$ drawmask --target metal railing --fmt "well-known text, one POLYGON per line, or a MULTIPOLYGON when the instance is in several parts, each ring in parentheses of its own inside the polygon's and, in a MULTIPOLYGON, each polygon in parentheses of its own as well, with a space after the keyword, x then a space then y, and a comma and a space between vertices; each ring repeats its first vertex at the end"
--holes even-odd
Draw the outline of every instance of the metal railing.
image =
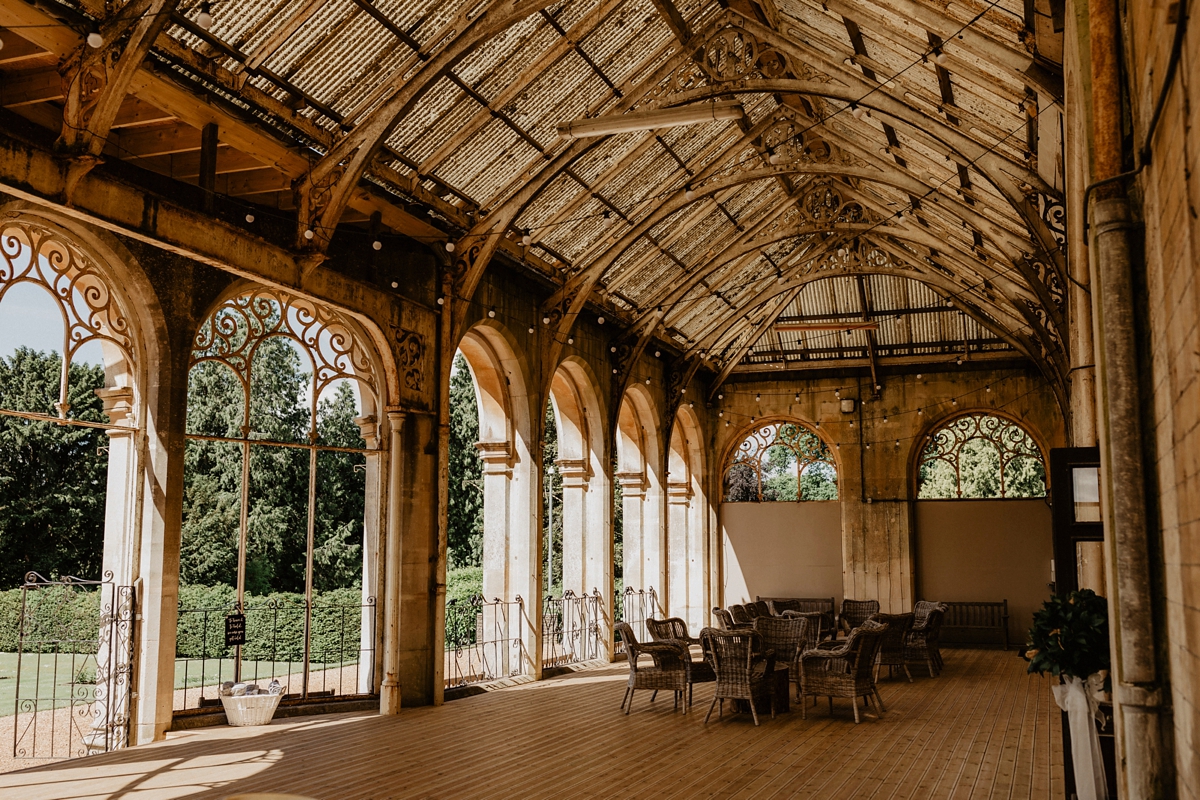
POLYGON ((273 598, 244 606, 246 644, 239 646, 225 645, 225 618, 238 611, 237 605, 203 608, 178 608, 174 710, 177 712, 218 706, 218 688, 223 681, 265 683, 275 679, 283 685, 284 699, 313 700, 374 694, 375 627, 376 605, 373 597, 359 604, 315 601, 309 610, 303 598, 296 602, 273 598), (305 657, 305 636, 309 642, 307 661, 305 657))
POLYGON ((604 653, 603 639, 604 603, 600 593, 594 589, 593 593, 580 596, 568 589, 560 598, 544 597, 542 620, 542 665, 543 669, 600 658, 604 653))
POLYGON ((497 598, 489 602, 476 595, 464 600, 458 599, 446 601, 445 620, 445 673, 444 684, 446 688, 475 684, 523 674, 525 670, 525 650, 521 633, 524 616, 524 603, 519 595, 515 601, 503 601, 497 598))
POLYGON ((52 581, 30 571, 22 585, 20 615, 17 624, 17 647, 14 692, 12 753, 15 758, 70 758, 126 747, 128 742, 134 644, 135 596, 133 586, 115 586, 110 572, 100 582, 67 577, 52 581))
MULTIPOLYGON (((621 602, 617 604, 617 622, 627 622, 632 628, 636 637, 639 642, 647 641, 651 638, 646 627, 646 621, 655 617, 658 611, 658 602, 656 593, 653 587, 642 591, 626 585, 621 598, 621 602)), ((623 643, 616 637, 614 653, 624 654, 623 643)))

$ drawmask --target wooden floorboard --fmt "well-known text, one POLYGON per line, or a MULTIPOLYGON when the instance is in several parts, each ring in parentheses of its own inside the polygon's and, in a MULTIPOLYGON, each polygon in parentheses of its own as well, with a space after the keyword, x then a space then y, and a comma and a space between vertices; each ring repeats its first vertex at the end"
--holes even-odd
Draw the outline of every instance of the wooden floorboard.
POLYGON ((262 728, 218 728, 179 732, 154 745, 0 775, 0 798, 79 800, 94 798, 222 798, 241 792, 285 792, 326 800, 405 798, 599 798, 625 796, 780 799, 809 797, 890 800, 894 798, 1062 798, 1061 717, 1050 695, 1050 680, 1024 674, 1025 663, 1009 651, 947 650, 945 671, 934 679, 915 669, 912 684, 903 677, 879 683, 888 712, 855 725, 849 700, 836 700, 832 715, 823 699, 803 719, 793 693, 790 712, 761 717, 757 729, 748 714, 726 714, 702 724, 711 700, 712 684, 698 686, 690 714, 675 712, 669 691, 651 703, 648 692, 639 692, 630 716, 619 712, 628 667, 619 664, 461 699, 437 708, 411 708, 392 718, 360 713, 282 720, 262 728))

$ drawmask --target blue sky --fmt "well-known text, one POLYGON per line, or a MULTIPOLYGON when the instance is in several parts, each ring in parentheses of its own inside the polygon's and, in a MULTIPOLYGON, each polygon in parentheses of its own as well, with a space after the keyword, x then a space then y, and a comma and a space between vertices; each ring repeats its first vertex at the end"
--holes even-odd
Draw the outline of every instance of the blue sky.
MULTIPOLYGON (((62 318, 54 301, 45 290, 31 284, 24 283, 14 286, 6 292, 0 304, 0 357, 9 357, 20 345, 43 351, 50 350, 61 352, 64 332, 62 318)), ((101 355, 98 343, 82 347, 74 360, 96 364, 101 363, 101 355)))

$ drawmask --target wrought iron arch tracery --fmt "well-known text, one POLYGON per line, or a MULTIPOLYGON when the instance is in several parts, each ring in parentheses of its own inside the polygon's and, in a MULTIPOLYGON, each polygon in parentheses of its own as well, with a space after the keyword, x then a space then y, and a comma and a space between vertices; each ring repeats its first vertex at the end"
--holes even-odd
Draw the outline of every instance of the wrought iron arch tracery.
POLYGON ((226 299, 202 323, 194 339, 190 368, 205 363, 219 363, 230 369, 240 382, 245 396, 246 424, 249 424, 251 379, 254 356, 265 341, 276 336, 295 342, 311 359, 313 370, 309 413, 312 436, 316 435, 319 401, 326 390, 343 380, 356 382, 364 396, 377 402, 379 386, 371 356, 356 334, 353 325, 340 313, 310 300, 264 287, 256 287, 226 299))
POLYGON ((774 420, 758 424, 743 436, 727 459, 723 477, 723 499, 727 502, 830 500, 837 499, 837 471, 833 456, 827 445, 814 431, 794 420, 774 420))
POLYGON ((24 218, 9 218, 0 224, 0 303, 13 287, 25 284, 38 286, 47 292, 59 310, 64 326, 59 401, 55 404, 60 418, 66 419, 70 406, 68 399, 68 377, 72 360, 83 346, 94 343, 113 348, 128 365, 135 363, 136 348, 129 316, 103 270, 82 248, 54 229, 24 218))
POLYGON ((1041 448, 1025 429, 1012 420, 984 412, 959 415, 928 434, 921 452, 918 469, 918 499, 967 498, 1045 497, 1046 493, 1045 461, 1041 448))

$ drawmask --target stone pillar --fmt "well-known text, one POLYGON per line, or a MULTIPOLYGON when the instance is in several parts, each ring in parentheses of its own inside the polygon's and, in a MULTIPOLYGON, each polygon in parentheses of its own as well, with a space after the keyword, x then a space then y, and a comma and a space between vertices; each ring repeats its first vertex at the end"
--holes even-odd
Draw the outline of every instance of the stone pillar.
POLYGON ((365 454, 363 558, 361 598, 362 607, 357 691, 361 694, 372 694, 375 690, 376 664, 382 654, 375 634, 380 628, 378 617, 381 606, 378 596, 380 571, 381 513, 384 496, 382 484, 379 422, 373 415, 355 418, 363 439, 370 451, 365 454))
MULTIPOLYGON (((622 568, 624 585, 635 590, 647 590, 645 555, 644 550, 645 520, 643 515, 646 496, 647 481, 643 473, 618 473, 614 477, 622 489, 622 530, 623 561, 622 568)), ((616 597, 614 603, 622 603, 622 597, 616 597)))
POLYGON ((710 577, 708 543, 708 503, 699 502, 697 497, 697 501, 689 502, 689 518, 686 555, 688 572, 687 583, 687 613, 684 617, 691 632, 696 635, 707 623, 710 606, 710 577))
POLYGON ((403 480, 400 485, 400 589, 398 674, 402 704, 407 706, 436 704, 441 701, 443 686, 438 680, 443 671, 444 653, 439 647, 440 638, 438 608, 444 588, 439 582, 441 551, 440 534, 438 441, 440 433, 436 415, 409 412, 404 423, 403 445, 401 449, 403 480))
POLYGON ((388 473, 386 539, 383 556, 384 569, 383 636, 382 681, 380 689, 380 713, 384 715, 398 714, 401 706, 400 666, 399 662, 400 640, 401 512, 403 477, 403 428, 405 413, 390 410, 387 414, 388 422, 388 473))
POLYGON ((126 731, 122 725, 109 728, 109 721, 127 717, 130 713, 127 688, 132 668, 128 638, 133 635, 132 614, 125 605, 131 600, 137 561, 138 437, 132 417, 134 396, 131 387, 116 387, 95 390, 112 427, 106 430, 108 437, 108 455, 102 576, 110 581, 102 588, 101 607, 111 613, 102 613, 99 646, 96 657, 97 667, 96 700, 92 728, 84 740, 89 754, 127 746, 126 731))
POLYGON ((563 534, 563 592, 570 590, 581 596, 589 590, 585 580, 586 562, 586 539, 589 535, 587 510, 590 474, 586 460, 581 459, 561 459, 557 461, 562 481, 562 500, 560 509, 563 534))
POLYGON ((690 616, 690 563, 689 552, 692 490, 689 482, 669 482, 667 488, 667 584, 663 603, 669 616, 688 620, 690 616))
MULTIPOLYGON (((517 593, 510 584, 510 564, 511 558, 509 534, 509 491, 513 473, 511 449, 508 442, 478 442, 476 446, 482 459, 484 520, 483 539, 483 569, 482 592, 485 600, 513 601, 517 593)), ((512 663, 512 649, 500 641, 494 641, 483 657, 496 666, 496 675, 509 675, 517 665, 512 663)), ((483 624, 486 631, 503 631, 511 620, 499 615, 494 607, 485 607, 483 624)), ((529 606, 528 613, 536 613, 538 597, 524 598, 529 606)))

